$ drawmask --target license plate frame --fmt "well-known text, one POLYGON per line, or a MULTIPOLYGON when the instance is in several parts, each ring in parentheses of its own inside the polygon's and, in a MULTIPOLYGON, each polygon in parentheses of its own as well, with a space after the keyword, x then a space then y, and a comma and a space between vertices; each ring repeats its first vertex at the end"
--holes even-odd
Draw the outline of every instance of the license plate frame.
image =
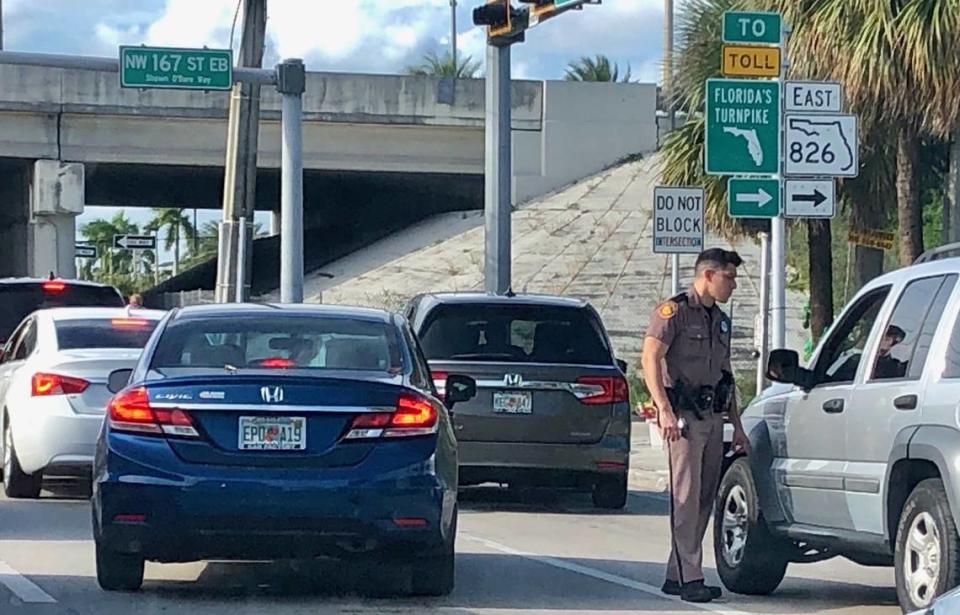
POLYGON ((239 416, 238 421, 238 450, 247 452, 252 451, 284 452, 291 451, 305 451, 307 446, 307 440, 306 417, 286 416, 239 416), (275 432, 267 431, 272 428, 277 428, 275 432), (275 440, 275 434, 282 437, 275 440), (256 431, 249 431, 244 428, 249 428, 256 431))
POLYGON ((533 413, 532 400, 532 393, 528 391, 497 391, 493 393, 493 412, 499 414, 528 415, 533 413))

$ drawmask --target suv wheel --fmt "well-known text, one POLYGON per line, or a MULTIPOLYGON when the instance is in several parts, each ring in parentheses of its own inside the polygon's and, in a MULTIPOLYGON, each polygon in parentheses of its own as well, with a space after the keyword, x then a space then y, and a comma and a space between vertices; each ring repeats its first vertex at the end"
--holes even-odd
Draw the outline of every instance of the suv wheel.
POLYGON ((765 595, 774 591, 784 578, 789 559, 782 541, 771 533, 760 513, 758 496, 747 459, 742 458, 733 462, 722 480, 715 509, 714 528, 714 545, 718 572, 724 586, 732 592, 751 595, 765 595))
POLYGON ((96 571, 98 583, 102 589, 109 591, 136 591, 142 586, 144 575, 144 559, 136 555, 121 553, 112 550, 96 541, 95 545, 96 561, 96 571))
POLYGON ((960 584, 960 542, 941 479, 928 479, 920 482, 910 494, 901 513, 898 526, 895 553, 896 586, 900 605, 906 611, 914 611, 927 607, 937 595, 960 584))
POLYGON ((601 476, 593 486, 592 499, 594 506, 598 508, 609 509, 622 509, 626 505, 628 492, 627 479, 627 475, 620 475, 616 476, 601 476))
POLYGON ((31 475, 24 472, 21 467, 13 443, 11 427, 7 425, 4 429, 3 436, 3 461, 4 493, 11 498, 38 498, 41 490, 42 480, 42 472, 31 475))

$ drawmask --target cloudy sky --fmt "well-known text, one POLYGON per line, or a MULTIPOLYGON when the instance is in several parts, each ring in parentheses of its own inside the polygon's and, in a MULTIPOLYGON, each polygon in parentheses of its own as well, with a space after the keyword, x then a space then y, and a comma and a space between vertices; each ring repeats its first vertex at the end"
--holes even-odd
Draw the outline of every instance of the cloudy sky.
MULTIPOLYGON (((268 0, 267 50, 264 64, 270 66, 283 57, 302 57, 310 70, 380 73, 397 73, 420 62, 425 52, 443 53, 450 47, 450 0, 268 0)), ((228 47, 239 0, 2 0, 4 45, 7 50, 117 57, 119 44, 228 47)), ((562 79, 567 63, 585 55, 604 54, 623 68, 630 65, 634 81, 657 81, 662 54, 663 0, 604 0, 600 6, 589 6, 545 23, 528 33, 526 42, 513 48, 513 70, 515 78, 562 79)), ((482 62, 486 34, 472 25, 471 10, 484 0, 458 0, 458 45, 461 51, 482 62)), ((114 215, 109 208, 89 207, 78 220, 78 229, 93 218, 114 215)), ((132 219, 142 225, 150 215, 147 210, 134 212, 132 219)), ((200 212, 200 222, 219 218, 217 211, 200 212)), ((238 48, 242 18, 238 18, 233 46, 238 48)), ((264 215, 257 218, 267 226, 264 215)))

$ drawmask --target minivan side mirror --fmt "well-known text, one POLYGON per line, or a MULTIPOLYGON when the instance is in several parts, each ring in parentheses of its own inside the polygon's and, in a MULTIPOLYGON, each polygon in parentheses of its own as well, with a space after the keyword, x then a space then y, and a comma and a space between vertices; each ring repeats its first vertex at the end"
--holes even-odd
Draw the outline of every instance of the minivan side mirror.
POLYGON ((445 387, 444 403, 448 409, 452 409, 455 404, 468 401, 476 396, 477 389, 476 381, 472 378, 468 376, 456 374, 452 374, 447 376, 445 387))
POLYGON ((797 352, 789 349, 779 349, 771 351, 767 365, 766 375, 771 381, 797 385, 806 390, 810 389, 811 372, 799 366, 799 356, 797 352))
POLYGON ((107 389, 112 393, 115 394, 124 389, 127 385, 134 370, 128 368, 115 370, 108 375, 107 389))

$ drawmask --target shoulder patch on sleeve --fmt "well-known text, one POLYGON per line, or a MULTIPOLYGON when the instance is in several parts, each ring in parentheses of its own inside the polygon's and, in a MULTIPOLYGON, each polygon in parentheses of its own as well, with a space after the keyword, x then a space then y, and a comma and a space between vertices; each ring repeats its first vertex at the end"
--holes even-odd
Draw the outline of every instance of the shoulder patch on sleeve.
POLYGON ((658 315, 663 318, 667 319, 671 318, 676 315, 678 308, 677 302, 672 301, 667 301, 660 305, 657 311, 658 315))

